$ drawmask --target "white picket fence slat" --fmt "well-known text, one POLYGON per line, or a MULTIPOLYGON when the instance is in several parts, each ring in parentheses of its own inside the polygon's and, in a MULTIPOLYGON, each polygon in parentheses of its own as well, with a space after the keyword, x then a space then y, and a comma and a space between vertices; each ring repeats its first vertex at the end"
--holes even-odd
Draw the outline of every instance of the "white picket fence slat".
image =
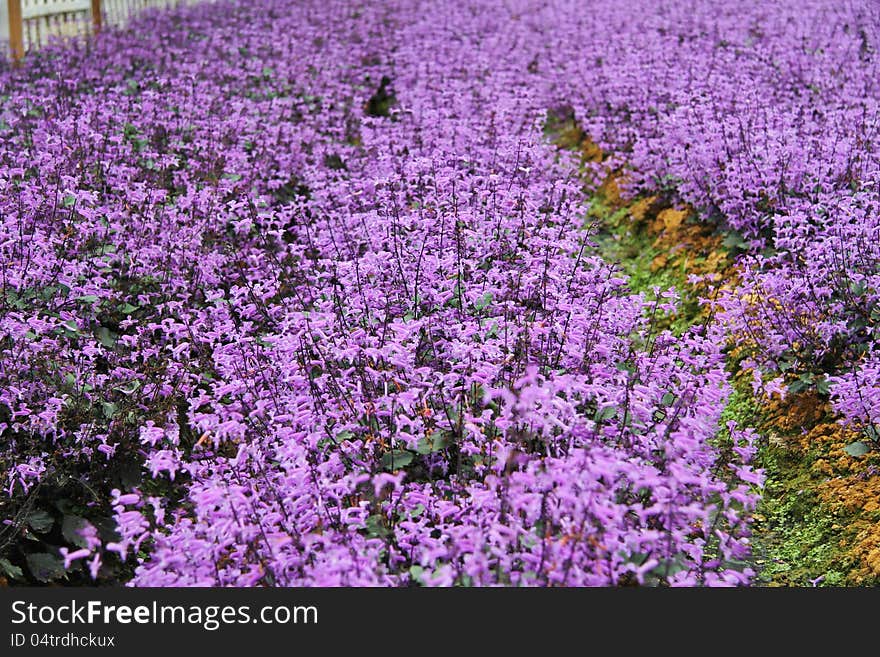
POLYGON ((102 7, 105 18, 107 24, 119 25, 123 24, 132 16, 148 8, 167 8, 179 5, 188 4, 194 4, 197 0, 102 0, 102 7))
POLYGON ((91 4, 90 0, 22 0, 22 16, 24 20, 28 20, 43 17, 47 17, 60 14, 83 12, 90 13, 91 9, 91 4))

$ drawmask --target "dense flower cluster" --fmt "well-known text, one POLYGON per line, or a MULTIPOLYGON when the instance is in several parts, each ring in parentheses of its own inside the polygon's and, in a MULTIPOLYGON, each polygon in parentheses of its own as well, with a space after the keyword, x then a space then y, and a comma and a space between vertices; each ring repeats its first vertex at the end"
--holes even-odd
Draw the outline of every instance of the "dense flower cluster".
POLYGON ((740 260, 741 283, 720 293, 719 311, 735 339, 752 347, 744 366, 754 366, 757 386, 773 391, 782 379, 795 377, 794 391, 816 385, 824 395, 831 389, 836 408, 848 423, 868 429, 875 440, 880 436, 880 394, 876 374, 880 364, 875 328, 880 316, 880 149, 877 130, 880 113, 880 5, 873 2, 817 2, 728 3, 662 2, 636 16, 637 2, 616 3, 598 18, 583 15, 556 30, 560 90, 573 80, 583 81, 576 113, 596 141, 618 153, 635 188, 668 189, 700 210, 702 217, 733 233, 733 244, 746 253, 740 260), (576 34, 598 34, 598 38, 576 41, 576 34))
POLYGON ((7 509, 70 473, 115 512, 115 534, 84 521, 77 550, 63 548, 65 568, 83 558, 95 578, 111 553, 134 565, 134 585, 482 585, 747 584, 750 521, 762 476, 750 467, 754 436, 720 420, 730 390, 724 352, 727 333, 761 329, 756 367, 800 370, 834 354, 838 406, 854 422, 876 422, 879 374, 873 339, 877 285, 877 8, 828 2, 740 3, 730 9, 708 2, 606 3, 468 0, 454 3, 261 0, 217 3, 148 16, 126 32, 106 33, 87 49, 52 48, 0 78, 0 420, 7 509), (720 318, 677 335, 658 329, 656 318, 677 306, 672 291, 633 295, 623 274, 596 254, 577 157, 554 147, 543 133, 549 117, 571 114, 612 157, 586 166, 626 170, 632 187, 667 187, 743 234, 743 285, 722 298, 720 318), (860 355, 837 352, 866 344, 860 355))

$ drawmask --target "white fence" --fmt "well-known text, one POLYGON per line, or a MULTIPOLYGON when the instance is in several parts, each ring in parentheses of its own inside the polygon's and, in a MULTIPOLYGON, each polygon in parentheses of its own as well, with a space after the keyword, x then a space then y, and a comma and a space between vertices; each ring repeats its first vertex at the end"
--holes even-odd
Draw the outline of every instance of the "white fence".
POLYGON ((194 4, 200 0, 101 0, 101 4, 103 12, 104 22, 109 25, 122 25, 133 15, 147 8, 152 7, 165 8, 188 4, 194 4))
POLYGON ((123 25, 134 15, 149 7, 165 8, 183 4, 192 4, 199 0, 0 0, 0 47, 17 61, 27 52, 45 45, 53 37, 85 38, 100 30, 103 25, 123 25))

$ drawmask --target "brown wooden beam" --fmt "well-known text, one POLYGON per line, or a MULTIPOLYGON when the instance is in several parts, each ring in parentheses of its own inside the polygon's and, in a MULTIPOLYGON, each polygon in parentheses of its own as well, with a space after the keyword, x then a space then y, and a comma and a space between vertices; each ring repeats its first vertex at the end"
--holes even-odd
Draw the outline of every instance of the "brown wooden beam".
POLYGON ((100 32, 102 27, 102 6, 101 0, 91 0, 91 9, 93 28, 93 32, 96 34, 100 32))
POLYGON ((8 4, 9 35, 10 39, 10 49, 13 60, 17 62, 23 58, 24 54, 23 20, 22 13, 21 0, 7 0, 8 4))

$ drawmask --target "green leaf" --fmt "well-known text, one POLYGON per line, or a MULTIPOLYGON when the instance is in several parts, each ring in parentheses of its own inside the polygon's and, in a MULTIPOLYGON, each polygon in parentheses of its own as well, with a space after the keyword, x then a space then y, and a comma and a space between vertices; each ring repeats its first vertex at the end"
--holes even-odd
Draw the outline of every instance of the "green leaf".
POLYGON ((806 389, 810 384, 806 381, 799 379, 789 385, 789 392, 794 393, 798 393, 806 389))
POLYGON ((343 430, 335 436, 334 440, 337 444, 341 444, 342 442, 350 440, 353 436, 352 432, 347 430, 343 430))
POLYGON ((76 546, 82 548, 88 548, 88 542, 82 534, 83 530, 92 527, 91 523, 79 516, 71 514, 64 516, 62 523, 62 534, 67 541, 76 546))
POLYGON ((475 302, 474 306, 477 311, 481 311, 490 306, 493 300, 493 296, 491 292, 489 292, 475 302))
POLYGON ((674 403, 676 398, 675 394, 671 392, 667 392, 662 396, 661 403, 665 406, 670 406, 674 403))
POLYGON ((134 380, 124 385, 115 387, 114 389, 125 394, 131 394, 137 390, 138 390, 141 384, 140 380, 134 380))
POLYGON ((77 300, 86 303, 91 304, 97 302, 99 299, 99 297, 95 295, 84 295, 76 298, 77 300))
POLYGON ((425 455, 443 450, 448 446, 448 439, 446 435, 440 432, 438 432, 429 437, 427 436, 420 439, 416 450, 418 454, 425 455))
POLYGON ((42 582, 47 583, 64 576, 65 572, 63 561, 57 557, 49 553, 36 553, 27 555, 26 560, 29 569, 34 578, 42 582))
POLYGON ((448 447, 449 441, 449 434, 445 433, 438 433, 433 434, 432 439, 432 451, 436 452, 444 449, 448 447))
POLYGON ((414 460, 414 454, 404 450, 393 450, 383 455, 382 460, 382 465, 384 469, 389 470, 398 469, 408 465, 414 460))
POLYGON ((658 566, 651 570, 651 574, 659 578, 665 578, 673 575, 679 572, 687 570, 688 566, 683 561, 680 557, 678 558, 674 558, 665 563, 661 562, 658 566))
POLYGON ((365 523, 368 535, 375 537, 380 537, 380 538, 388 536, 390 533, 389 529, 385 526, 384 517, 380 514, 375 514, 368 517, 365 523))
POLYGON ((69 331, 73 333, 78 333, 78 327, 75 321, 71 320, 62 323, 62 326, 69 331))
POLYGON ((19 579, 23 578, 23 571, 18 567, 13 564, 6 559, 0 557, 0 570, 8 576, 14 579, 19 579))
POLYGON ((228 180, 235 182, 236 182, 242 179, 242 175, 241 174, 231 173, 227 173, 222 176, 223 179, 228 180))
POLYGON ((109 348, 113 348, 116 346, 118 339, 118 335, 106 327, 102 326, 96 330, 96 336, 101 344, 105 347, 109 348))
POLYGON ((113 418, 117 412, 118 409, 116 404, 111 402, 102 402, 101 404, 104 417, 109 420, 113 418))
POLYGON ((635 552, 630 555, 630 560, 635 566, 640 566, 647 561, 651 554, 639 552, 635 552))
POLYGON ((744 251, 748 249, 748 244, 741 235, 734 233, 730 233, 723 239, 722 245, 729 249, 736 249, 744 251))
POLYGON ((830 381, 827 378, 823 378, 817 382, 817 390, 820 394, 825 395, 829 394, 831 385, 830 381))
POLYGON ((844 451, 851 456, 856 457, 863 456, 871 451, 871 447, 865 443, 861 441, 857 441, 852 443, 851 443, 844 448, 844 451))
POLYGON ((874 426, 868 426, 863 429, 864 435, 870 440, 874 442, 880 442, 880 437, 877 430, 874 426))
POLYGON ((46 533, 51 530, 51 529, 54 524, 54 518, 48 512, 38 509, 33 511, 28 515, 27 520, 28 525, 35 531, 39 533, 46 533))
POLYGON ((127 303, 120 304, 117 308, 119 312, 125 315, 129 315, 133 313, 138 310, 138 306, 125 302, 127 303))
POLYGON ((601 422, 613 418, 617 413, 618 409, 614 406, 607 406, 597 412, 594 418, 596 422, 601 422))
POLYGON ((35 534, 25 527, 23 530, 23 536, 28 540, 40 543, 43 541, 35 534))
POLYGON ((73 206, 76 202, 76 197, 71 195, 66 195, 68 196, 65 196, 62 202, 63 207, 69 207, 73 206))

